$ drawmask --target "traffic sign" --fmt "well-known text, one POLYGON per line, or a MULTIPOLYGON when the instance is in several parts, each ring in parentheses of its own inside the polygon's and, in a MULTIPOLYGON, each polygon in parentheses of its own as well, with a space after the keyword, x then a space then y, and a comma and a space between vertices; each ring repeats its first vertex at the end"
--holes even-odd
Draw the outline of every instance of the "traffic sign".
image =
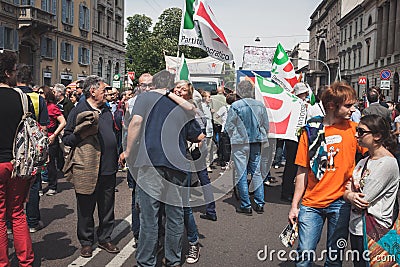
POLYGON ((388 80, 390 79, 392 74, 390 70, 388 69, 382 69, 380 73, 380 79, 383 80, 388 80))
POLYGON ((365 85, 366 84, 366 80, 367 80, 366 76, 359 76, 358 80, 358 84, 361 85, 365 85))
POLYGON ((380 87, 381 90, 390 90, 390 81, 385 80, 381 80, 380 87))

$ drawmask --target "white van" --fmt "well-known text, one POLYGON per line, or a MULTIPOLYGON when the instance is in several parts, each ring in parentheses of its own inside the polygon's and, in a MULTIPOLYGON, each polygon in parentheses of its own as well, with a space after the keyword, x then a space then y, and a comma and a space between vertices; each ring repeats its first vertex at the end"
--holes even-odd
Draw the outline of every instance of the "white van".
POLYGON ((205 91, 209 91, 212 95, 217 94, 217 87, 221 85, 222 81, 220 78, 210 77, 191 77, 191 81, 195 89, 198 90, 200 89, 205 91))

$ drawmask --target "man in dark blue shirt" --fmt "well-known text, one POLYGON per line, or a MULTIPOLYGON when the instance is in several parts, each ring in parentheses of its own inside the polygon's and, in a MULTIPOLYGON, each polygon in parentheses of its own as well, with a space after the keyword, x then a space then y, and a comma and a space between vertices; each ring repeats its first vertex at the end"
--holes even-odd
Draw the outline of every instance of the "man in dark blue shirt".
MULTIPOLYGON (((187 184, 188 173, 190 169, 190 162, 186 157, 187 141, 197 142, 204 138, 199 124, 193 120, 193 116, 179 106, 168 97, 171 91, 167 90, 165 95, 151 91, 140 94, 133 109, 133 117, 129 125, 126 150, 121 156, 121 160, 126 158, 129 166, 139 167, 137 182, 138 186, 138 203, 140 210, 140 219, 141 223, 139 235, 139 242, 137 250, 136 259, 139 266, 155 266, 157 259, 154 249, 157 245, 158 237, 158 216, 161 203, 165 204, 166 223, 165 230, 165 257, 167 266, 173 266, 180 265, 181 259, 181 242, 184 229, 183 193, 187 184), (138 149, 138 156, 136 160, 131 159, 133 152, 138 149), (135 141, 139 139, 138 147, 134 146, 135 141)), ((153 84, 155 88, 173 88, 173 80, 174 76, 167 71, 163 71, 153 76, 153 84)))

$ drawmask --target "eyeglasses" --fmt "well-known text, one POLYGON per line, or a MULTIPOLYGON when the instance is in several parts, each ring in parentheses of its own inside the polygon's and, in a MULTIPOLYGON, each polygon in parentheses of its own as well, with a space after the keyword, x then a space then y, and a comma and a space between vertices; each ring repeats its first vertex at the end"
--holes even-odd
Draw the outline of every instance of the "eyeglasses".
POLYGON ((41 94, 44 94, 44 91, 40 91, 37 93, 41 94))
POLYGON ((373 132, 371 131, 369 131, 362 128, 357 127, 356 130, 358 136, 361 137, 366 134, 371 133, 373 132))
POLYGON ((150 88, 154 85, 151 83, 147 83, 149 84, 143 83, 141 83, 140 86, 142 88, 147 88, 148 87, 150 88))

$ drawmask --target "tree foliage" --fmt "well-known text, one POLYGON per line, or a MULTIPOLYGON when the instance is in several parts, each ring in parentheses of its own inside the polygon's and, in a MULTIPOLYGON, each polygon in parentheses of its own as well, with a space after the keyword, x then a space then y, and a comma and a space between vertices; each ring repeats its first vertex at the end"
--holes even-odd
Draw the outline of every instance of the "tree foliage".
MULTIPOLYGON (((128 23, 126 28, 127 34, 127 45, 126 62, 127 70, 135 71, 137 77, 146 72, 155 73, 165 69, 165 65, 164 54, 169 55, 177 55, 179 36, 181 21, 182 10, 178 8, 168 8, 160 15, 152 30, 152 19, 144 15, 136 14, 128 18, 128 23)), ((202 58, 208 56, 202 49, 185 46, 180 46, 179 53, 184 53, 186 58, 202 58)))

